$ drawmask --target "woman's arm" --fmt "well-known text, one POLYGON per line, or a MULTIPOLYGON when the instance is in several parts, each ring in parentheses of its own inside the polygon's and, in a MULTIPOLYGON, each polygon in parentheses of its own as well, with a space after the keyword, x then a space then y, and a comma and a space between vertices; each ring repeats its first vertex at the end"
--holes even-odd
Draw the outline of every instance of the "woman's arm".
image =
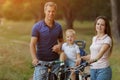
POLYGON ((105 53, 110 47, 110 45, 108 44, 104 44, 100 50, 98 54, 95 59, 91 59, 90 62, 91 63, 98 61, 105 53))
POLYGON ((86 61, 89 61, 90 59, 90 53, 89 55, 83 56, 80 58, 86 61))

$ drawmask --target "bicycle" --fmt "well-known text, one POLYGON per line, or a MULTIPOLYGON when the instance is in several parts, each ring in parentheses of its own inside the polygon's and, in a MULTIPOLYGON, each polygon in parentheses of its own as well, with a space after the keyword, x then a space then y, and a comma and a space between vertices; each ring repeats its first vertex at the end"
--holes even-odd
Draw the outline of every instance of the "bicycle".
MULTIPOLYGON (((51 71, 51 70, 53 66, 53 65, 63 63, 62 61, 52 61, 54 62, 50 62, 46 63, 48 64, 42 65, 48 68, 48 70, 46 80, 57 80, 57 78, 56 74, 51 71)), ((36 65, 32 67, 42 66, 41 65, 43 64, 39 63, 36 65)))
MULTIPOLYGON (((86 41, 82 40, 75 40, 77 41, 73 41, 79 46, 80 54, 80 56, 86 56, 87 54, 85 50, 86 45, 86 41)), ((81 60, 81 64, 85 62, 85 60, 81 60)))
POLYGON ((86 67, 91 65, 87 62, 85 62, 80 65, 74 68, 75 70, 80 72, 79 77, 78 75, 79 79, 80 80, 86 80, 91 76, 89 75, 91 74, 87 73, 84 72, 85 68, 86 67))
MULTIPOLYGON (((84 40, 76 40, 75 43, 79 46, 79 49, 80 49, 80 54, 81 56, 86 56, 87 54, 86 51, 84 50, 86 46, 86 42, 84 40)), ((63 80, 63 78, 65 78, 65 80, 67 80, 67 75, 65 74, 70 71, 70 70, 69 71, 68 70, 66 70, 67 68, 65 68, 62 66, 62 68, 60 68, 59 74, 57 75, 59 80, 63 80), (64 68, 64 69, 63 69, 64 68)), ((87 80, 88 77, 90 77, 90 75, 84 72, 83 72, 85 70, 83 69, 83 71, 82 71, 82 69, 78 69, 77 71, 81 72, 81 74, 83 79, 80 79, 80 75, 79 76, 77 75, 76 80, 87 80), (79 71, 80 70, 80 71, 79 71), (79 77, 79 78, 78 78, 79 77)), ((83 66, 86 67, 87 65, 85 66, 86 61, 83 60, 81 60, 81 63, 80 63, 81 65, 79 65, 78 67, 82 66, 81 67, 83 66), (84 64, 84 65, 83 64, 84 64)), ((74 70, 75 70, 75 67, 74 67, 74 70)))
POLYGON ((59 69, 59 72, 57 76, 58 76, 58 80, 71 80, 67 77, 67 75, 71 70, 72 69, 73 71, 75 71, 75 72, 80 72, 76 75, 76 80, 87 80, 90 77, 90 74, 84 72, 85 67, 89 66, 89 64, 87 62, 82 63, 81 65, 75 67, 69 68, 69 67, 62 66, 62 68, 59 69), (63 68, 64 67, 64 68, 63 68))

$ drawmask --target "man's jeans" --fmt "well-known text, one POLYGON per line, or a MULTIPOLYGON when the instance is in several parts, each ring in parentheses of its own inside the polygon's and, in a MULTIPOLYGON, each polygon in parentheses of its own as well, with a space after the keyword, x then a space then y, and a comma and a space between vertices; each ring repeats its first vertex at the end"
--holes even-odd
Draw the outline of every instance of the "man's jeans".
MULTIPOLYGON (((43 61, 39 61, 40 64, 42 64, 36 67, 35 68, 33 76, 33 80, 46 80, 48 72, 48 68, 43 65, 50 63, 49 62, 43 61)), ((57 64, 52 67, 52 72, 55 72, 57 74, 59 66, 59 64, 57 64)))

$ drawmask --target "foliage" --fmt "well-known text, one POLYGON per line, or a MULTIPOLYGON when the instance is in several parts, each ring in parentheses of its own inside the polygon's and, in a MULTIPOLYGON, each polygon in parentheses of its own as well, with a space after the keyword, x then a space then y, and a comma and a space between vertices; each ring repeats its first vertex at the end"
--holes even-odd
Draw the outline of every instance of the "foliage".
POLYGON ((1 11, 0 9, 0 14, 3 18, 4 17, 8 19, 19 20, 27 19, 25 20, 34 19, 39 19, 44 17, 43 7, 45 2, 49 1, 53 1, 57 3, 58 5, 58 9, 59 7, 58 11, 57 18, 60 18, 61 19, 64 14, 65 14, 69 15, 67 13, 71 14, 70 16, 72 20, 73 17, 73 21, 75 19, 83 20, 87 19, 88 20, 94 19, 96 16, 101 15, 105 15, 109 17, 111 17, 110 6, 110 1, 108 0, 89 0, 91 1, 85 0, 34 0, 36 1, 32 0, 0 0, 0 5, 1 3, 0 7, 1 11))
POLYGON ((37 1, 31 0, 7 0, 3 3, 5 4, 2 4, 1 9, 1 13, 4 18, 15 20, 28 19, 26 20, 30 19, 34 19, 36 16, 39 17, 41 5, 43 5, 44 0, 35 0, 37 1))

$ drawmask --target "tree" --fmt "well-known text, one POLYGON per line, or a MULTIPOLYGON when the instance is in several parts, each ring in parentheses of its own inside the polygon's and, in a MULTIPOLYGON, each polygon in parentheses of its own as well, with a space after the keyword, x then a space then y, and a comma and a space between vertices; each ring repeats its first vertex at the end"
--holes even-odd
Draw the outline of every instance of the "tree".
POLYGON ((59 5, 62 7, 60 7, 63 12, 63 19, 65 20, 66 24, 66 28, 68 29, 69 28, 70 29, 71 28, 72 30, 73 26, 74 16, 73 15, 72 6, 70 5, 70 1, 66 0, 64 0, 64 4, 63 1, 61 1, 63 0, 59 1, 59 5))
POLYGON ((84 3, 85 2, 87 1, 81 0, 53 0, 58 4, 59 10, 60 11, 61 11, 62 16, 66 24, 66 28, 68 29, 69 28, 73 28, 73 24, 75 19, 77 19, 75 18, 79 16, 77 16, 78 14, 76 13, 80 12, 83 7, 84 3))
POLYGON ((111 4, 112 18, 112 23, 113 29, 112 27, 114 34, 112 35, 114 35, 116 40, 119 41, 120 41, 120 5, 119 7, 120 1, 118 0, 111 0, 111 4))
POLYGON ((92 0, 88 2, 88 0, 55 0, 58 4, 59 8, 60 6, 60 11, 62 12, 63 18, 66 23, 66 27, 69 28, 73 28, 74 26, 73 27, 74 20, 92 20, 96 18, 96 16, 103 15, 104 15, 110 18, 110 1, 108 0, 92 0))
POLYGON ((28 9, 28 13, 32 13, 31 14, 35 20, 35 22, 36 22, 44 18, 44 10, 43 9, 45 8, 43 8, 46 1, 47 0, 39 0, 33 1, 35 0, 29 0, 31 1, 28 0, 28 2, 30 5, 29 4, 27 11, 28 9))

